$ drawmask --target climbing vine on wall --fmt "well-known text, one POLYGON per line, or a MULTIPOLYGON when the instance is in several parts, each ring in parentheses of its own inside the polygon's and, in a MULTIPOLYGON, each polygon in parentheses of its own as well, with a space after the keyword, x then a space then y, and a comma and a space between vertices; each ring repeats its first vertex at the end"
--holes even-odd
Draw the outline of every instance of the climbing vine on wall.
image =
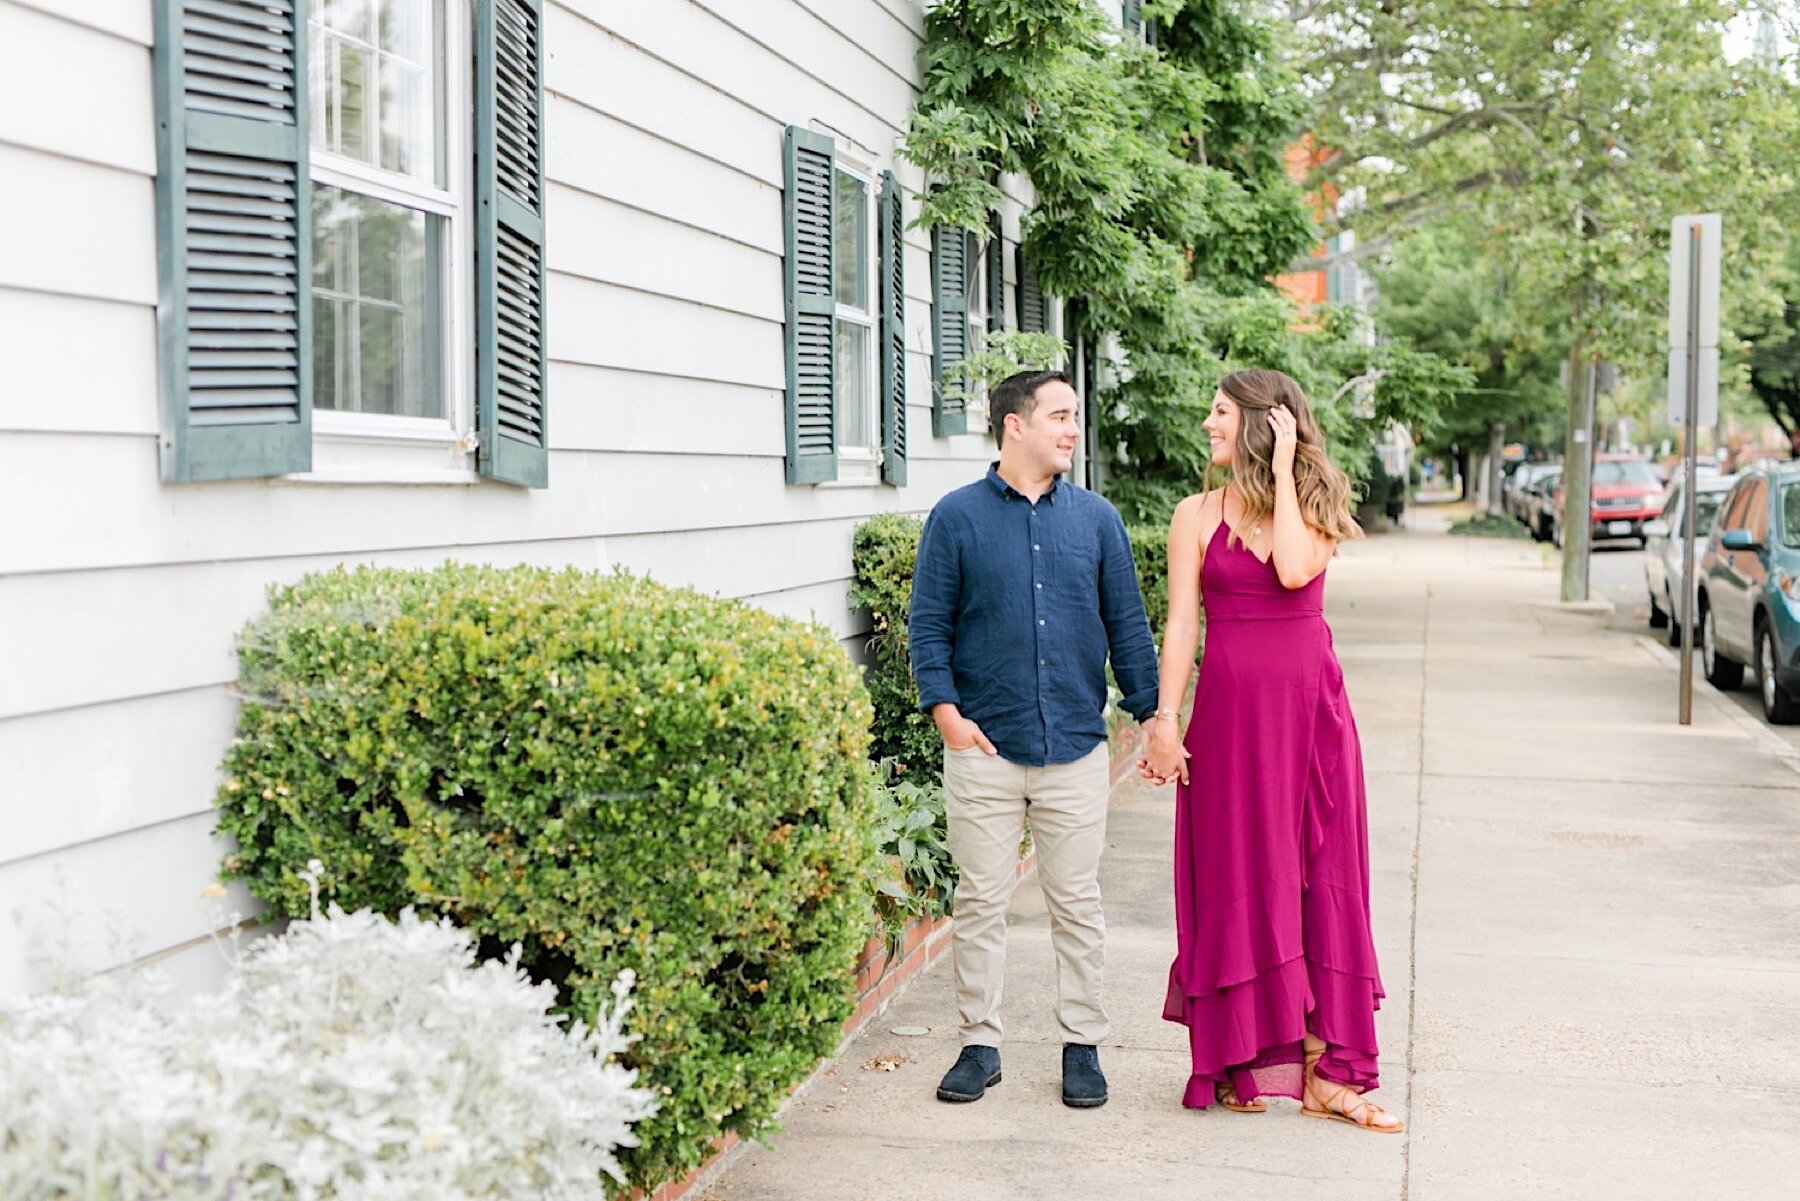
POLYGON ((1336 458, 1355 475, 1363 474, 1375 423, 1429 424, 1436 403, 1460 378, 1460 369, 1386 340, 1370 344, 1358 316, 1343 311, 1303 318, 1270 281, 1318 240, 1305 198, 1283 171, 1282 155, 1304 129, 1306 104, 1282 55, 1281 31, 1236 0, 1144 0, 1150 39, 1122 33, 1091 0, 943 0, 925 13, 924 88, 913 112, 904 152, 928 174, 919 223, 985 231, 1005 174, 1029 178, 1037 199, 1023 226, 1024 250, 1047 289, 1070 299, 1074 337, 1114 336, 1126 367, 1098 398, 1101 456, 1109 463, 1107 492, 1131 521, 1165 521, 1176 498, 1197 487, 1206 462, 1206 438, 1199 428, 1220 374, 1238 365, 1274 366, 1293 373, 1316 401, 1336 458), (1374 381, 1372 389, 1347 386, 1360 376, 1374 381))

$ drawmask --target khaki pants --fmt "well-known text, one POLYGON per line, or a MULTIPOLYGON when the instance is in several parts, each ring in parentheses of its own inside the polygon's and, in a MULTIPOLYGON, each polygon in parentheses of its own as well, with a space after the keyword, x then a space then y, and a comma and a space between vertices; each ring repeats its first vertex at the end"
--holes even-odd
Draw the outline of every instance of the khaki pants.
POLYGON ((960 873, 954 899, 953 956, 962 1045, 1001 1045, 1000 1007, 1005 968, 1007 910, 1016 879, 1018 851, 1028 807, 1039 878, 1048 909, 1058 969, 1058 1021, 1064 1043, 1099 1044, 1110 1031, 1102 1003, 1104 927, 1098 869, 1104 844, 1109 786, 1107 744, 1074 762, 1038 767, 1023 766, 975 748, 945 751, 944 775, 950 848, 960 873))

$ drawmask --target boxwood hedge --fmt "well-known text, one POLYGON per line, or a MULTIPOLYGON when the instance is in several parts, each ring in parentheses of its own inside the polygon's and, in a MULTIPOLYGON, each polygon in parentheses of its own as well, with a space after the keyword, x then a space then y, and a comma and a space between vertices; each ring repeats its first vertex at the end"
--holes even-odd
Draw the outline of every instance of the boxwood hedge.
POLYGON ((765 1131, 783 1097, 837 1042, 852 1005, 852 966, 870 927, 873 807, 868 758, 870 704, 855 667, 827 631, 731 602, 620 575, 447 565, 436 570, 338 569, 274 591, 269 611, 249 626, 239 651, 244 705, 218 797, 221 829, 238 843, 225 868, 282 915, 307 913, 306 861, 322 860, 327 899, 393 913, 405 905, 449 916, 478 935, 491 955, 519 943, 527 970, 557 983, 569 1011, 590 1016, 621 968, 637 972, 638 1043, 629 1059, 663 1093, 661 1114, 637 1128, 643 1145, 623 1157, 634 1184, 649 1187, 701 1162, 716 1135, 765 1131))

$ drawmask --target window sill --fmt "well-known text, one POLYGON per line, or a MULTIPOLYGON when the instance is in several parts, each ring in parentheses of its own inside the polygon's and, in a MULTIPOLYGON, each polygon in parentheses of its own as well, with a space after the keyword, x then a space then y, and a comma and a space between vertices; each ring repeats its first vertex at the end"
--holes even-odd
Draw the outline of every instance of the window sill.
POLYGON ((814 486, 820 489, 868 488, 884 486, 880 474, 880 457, 877 453, 840 450, 838 454, 838 477, 832 480, 824 481, 814 486))
POLYGON ((475 469, 473 437, 458 437, 447 423, 389 422, 386 428, 371 422, 364 428, 347 428, 343 418, 334 414, 324 422, 315 420, 312 469, 281 476, 274 482, 307 485, 473 485, 482 481, 475 469))

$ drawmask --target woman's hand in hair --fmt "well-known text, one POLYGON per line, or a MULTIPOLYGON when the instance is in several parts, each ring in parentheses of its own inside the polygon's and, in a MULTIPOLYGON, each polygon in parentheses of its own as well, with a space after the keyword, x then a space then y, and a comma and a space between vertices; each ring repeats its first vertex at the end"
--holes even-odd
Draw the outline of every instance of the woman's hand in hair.
POLYGON ((1275 477, 1292 476, 1297 448, 1297 425, 1294 415, 1284 406, 1278 405, 1268 410, 1268 419, 1274 438, 1271 465, 1275 477))

